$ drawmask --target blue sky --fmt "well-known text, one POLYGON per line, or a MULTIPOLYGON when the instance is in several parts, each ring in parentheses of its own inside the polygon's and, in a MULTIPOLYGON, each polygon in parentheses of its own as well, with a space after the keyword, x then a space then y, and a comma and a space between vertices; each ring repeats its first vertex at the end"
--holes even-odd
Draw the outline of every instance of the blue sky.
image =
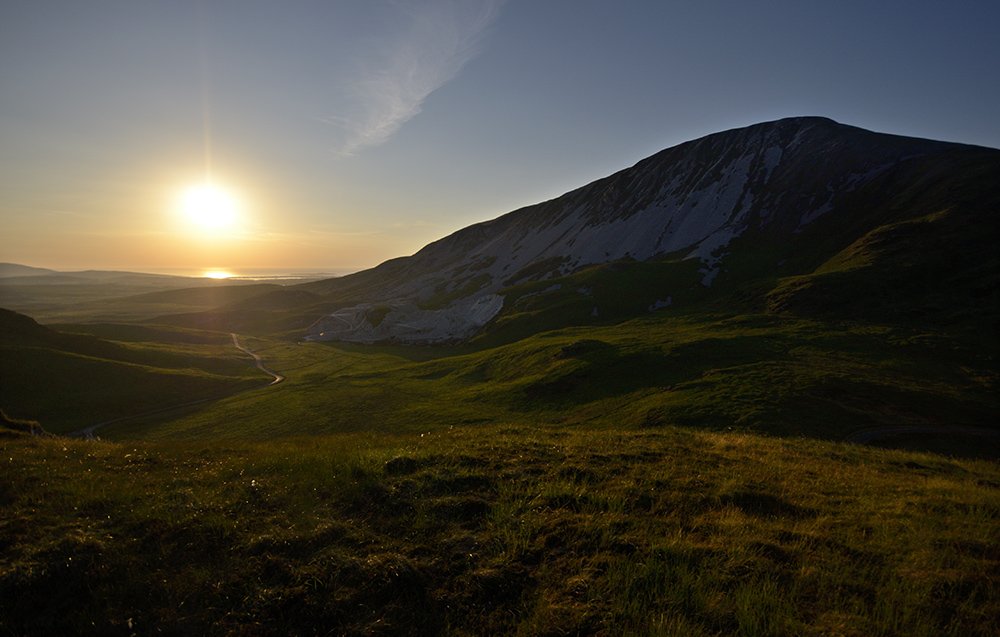
POLYGON ((1000 147, 1000 4, 982 2, 694 2, 522 0, 128 1, 33 0, 0 2, 0 260, 61 269, 92 267, 147 270, 219 268, 358 269, 409 253, 459 228, 560 194, 629 165, 663 148, 722 130, 795 115, 820 115, 875 131, 1000 147), (238 200, 239 222, 224 229, 195 228, 178 213, 179 193, 209 177, 238 200))

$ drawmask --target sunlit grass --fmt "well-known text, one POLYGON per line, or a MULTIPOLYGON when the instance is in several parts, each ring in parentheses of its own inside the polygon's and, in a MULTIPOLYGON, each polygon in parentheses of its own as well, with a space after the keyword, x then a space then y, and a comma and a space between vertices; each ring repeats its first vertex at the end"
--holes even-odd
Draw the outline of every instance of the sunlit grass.
POLYGON ((990 427, 996 410, 996 374, 986 352, 976 352, 972 344, 946 334, 901 327, 858 325, 772 315, 710 315, 652 316, 612 326, 564 328, 491 349, 447 348, 416 350, 248 339, 246 343, 288 379, 281 385, 192 410, 109 427, 103 435, 117 439, 266 439, 292 435, 360 431, 385 432, 422 432, 472 424, 522 423, 618 428, 655 427, 667 424, 839 439, 864 428, 942 424, 990 427))
POLYGON ((130 617, 139 631, 191 632, 309 632, 316 627, 344 634, 368 634, 376 624, 393 633, 419 626, 444 634, 606 632, 610 634, 988 634, 1000 619, 995 538, 1000 532, 997 464, 839 445, 667 428, 633 432, 481 426, 410 435, 345 434, 253 444, 89 443, 12 436, 1 440, 0 478, 10 487, 1 497, 0 612, 7 630, 18 634, 47 621, 48 631, 99 632, 121 629, 130 617))

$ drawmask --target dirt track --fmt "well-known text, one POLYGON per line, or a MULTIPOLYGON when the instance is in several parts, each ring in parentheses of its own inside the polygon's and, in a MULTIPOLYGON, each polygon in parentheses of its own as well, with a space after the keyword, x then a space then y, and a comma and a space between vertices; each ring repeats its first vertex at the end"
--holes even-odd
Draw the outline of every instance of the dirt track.
POLYGON ((275 379, 268 385, 276 384, 284 380, 283 376, 272 371, 265 367, 260 356, 254 352, 246 348, 239 342, 237 334, 231 333, 234 345, 238 349, 250 355, 254 358, 257 368, 275 379))

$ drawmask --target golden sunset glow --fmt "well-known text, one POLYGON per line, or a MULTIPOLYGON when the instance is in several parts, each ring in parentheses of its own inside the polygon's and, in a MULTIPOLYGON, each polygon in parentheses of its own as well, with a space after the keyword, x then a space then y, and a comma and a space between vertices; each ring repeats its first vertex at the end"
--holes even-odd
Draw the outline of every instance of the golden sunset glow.
POLYGON ((203 274, 203 277, 207 278, 218 279, 226 279, 235 276, 231 273, 225 271, 217 270, 211 270, 213 271, 208 271, 203 274))
POLYGON ((209 184, 192 187, 185 191, 182 200, 182 210, 189 219, 198 225, 208 229, 221 229, 231 226, 237 219, 238 213, 236 201, 230 194, 219 188, 209 184))

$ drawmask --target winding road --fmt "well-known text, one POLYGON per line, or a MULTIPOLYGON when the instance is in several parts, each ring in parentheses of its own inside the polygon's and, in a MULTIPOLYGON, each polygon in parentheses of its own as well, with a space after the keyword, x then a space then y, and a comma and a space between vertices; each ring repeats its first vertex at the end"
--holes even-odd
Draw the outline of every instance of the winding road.
MULTIPOLYGON (((261 357, 256 353, 244 347, 239 340, 237 334, 231 333, 234 346, 238 349, 248 354, 254 358, 256 365, 256 367, 273 378, 272 382, 267 385, 261 386, 263 387, 276 384, 284 380, 284 376, 272 371, 264 366, 261 357)), ((248 390, 244 390, 236 393, 241 393, 255 389, 259 389, 260 387, 248 390)))
POLYGON ((258 369, 272 377, 271 382, 259 386, 207 398, 200 399, 156 409, 141 413, 110 419, 65 435, 69 437, 82 437, 88 440, 95 440, 94 431, 106 425, 132 419, 156 414, 180 408, 217 400, 272 386, 284 380, 283 376, 265 367, 260 356, 256 353, 244 347, 240 342, 236 333, 230 333, 235 347, 253 358, 258 369))

